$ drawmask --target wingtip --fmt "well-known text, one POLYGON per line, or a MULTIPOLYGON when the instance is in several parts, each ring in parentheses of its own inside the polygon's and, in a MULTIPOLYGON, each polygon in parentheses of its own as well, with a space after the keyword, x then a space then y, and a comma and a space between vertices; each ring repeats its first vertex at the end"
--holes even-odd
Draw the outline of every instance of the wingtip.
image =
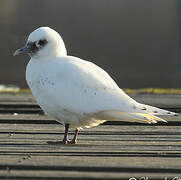
POLYGON ((167 123, 169 122, 165 120, 161 120, 163 121, 162 122, 167 123))

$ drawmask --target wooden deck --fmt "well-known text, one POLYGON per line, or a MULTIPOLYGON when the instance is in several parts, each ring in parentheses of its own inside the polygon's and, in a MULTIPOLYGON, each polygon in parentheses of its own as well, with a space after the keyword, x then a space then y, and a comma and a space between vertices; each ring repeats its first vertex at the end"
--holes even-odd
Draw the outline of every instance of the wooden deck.
MULTIPOLYGON (((116 122, 109 122, 98 127, 82 130, 79 135, 78 144, 74 145, 67 145, 52 143, 58 140, 62 140, 64 131, 63 127, 54 120, 43 114, 41 110, 34 100, 31 95, 27 94, 16 95, 10 94, 0 94, 0 179, 31 179, 35 180, 44 179, 82 179, 86 180, 91 179, 116 179, 127 180, 131 178, 139 179, 142 177, 158 180, 165 180, 166 176, 168 180, 177 177, 181 179, 181 116, 173 117, 167 117, 168 123, 162 123, 155 125, 135 124, 116 122)), ((181 95, 135 95, 135 98, 142 102, 163 107, 174 111, 181 112, 181 95)))

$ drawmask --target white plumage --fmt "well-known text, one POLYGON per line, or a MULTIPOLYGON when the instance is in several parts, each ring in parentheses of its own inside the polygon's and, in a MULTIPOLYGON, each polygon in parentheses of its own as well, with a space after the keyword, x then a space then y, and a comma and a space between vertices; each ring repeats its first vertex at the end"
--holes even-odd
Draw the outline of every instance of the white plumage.
POLYGON ((164 120, 155 116, 156 115, 177 115, 175 113, 138 103, 123 92, 109 75, 109 74, 96 65, 88 61, 83 60, 79 58, 67 55, 65 46, 62 39, 58 33, 47 27, 41 27, 31 33, 27 41, 26 48, 17 50, 14 54, 18 54, 21 52, 27 52, 31 57, 26 70, 26 79, 33 95, 42 109, 59 122, 70 125, 69 127, 80 128, 96 126, 101 123, 108 120, 137 122, 150 123, 155 123, 158 121, 164 121, 164 120))

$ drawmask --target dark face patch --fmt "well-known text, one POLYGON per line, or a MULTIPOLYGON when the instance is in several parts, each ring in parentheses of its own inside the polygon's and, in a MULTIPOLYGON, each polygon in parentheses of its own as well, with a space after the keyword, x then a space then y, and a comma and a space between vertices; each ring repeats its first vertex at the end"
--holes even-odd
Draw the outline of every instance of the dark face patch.
POLYGON ((45 39, 41 39, 43 40, 39 40, 38 43, 40 46, 44 46, 47 42, 47 40, 45 39))
POLYGON ((40 40, 33 42, 29 42, 28 41, 27 46, 30 51, 30 53, 29 53, 31 56, 35 54, 46 45, 48 41, 45 39, 40 39, 40 40))

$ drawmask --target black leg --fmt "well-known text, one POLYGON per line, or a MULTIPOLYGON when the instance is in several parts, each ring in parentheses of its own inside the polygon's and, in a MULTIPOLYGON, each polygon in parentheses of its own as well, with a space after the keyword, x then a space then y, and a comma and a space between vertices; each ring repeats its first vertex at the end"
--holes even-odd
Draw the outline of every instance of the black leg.
POLYGON ((69 142, 68 136, 69 124, 65 124, 65 132, 63 142, 64 144, 68 144, 69 142))
POLYGON ((71 142, 71 143, 76 144, 77 143, 78 131, 80 131, 76 128, 75 132, 74 137, 71 142))

